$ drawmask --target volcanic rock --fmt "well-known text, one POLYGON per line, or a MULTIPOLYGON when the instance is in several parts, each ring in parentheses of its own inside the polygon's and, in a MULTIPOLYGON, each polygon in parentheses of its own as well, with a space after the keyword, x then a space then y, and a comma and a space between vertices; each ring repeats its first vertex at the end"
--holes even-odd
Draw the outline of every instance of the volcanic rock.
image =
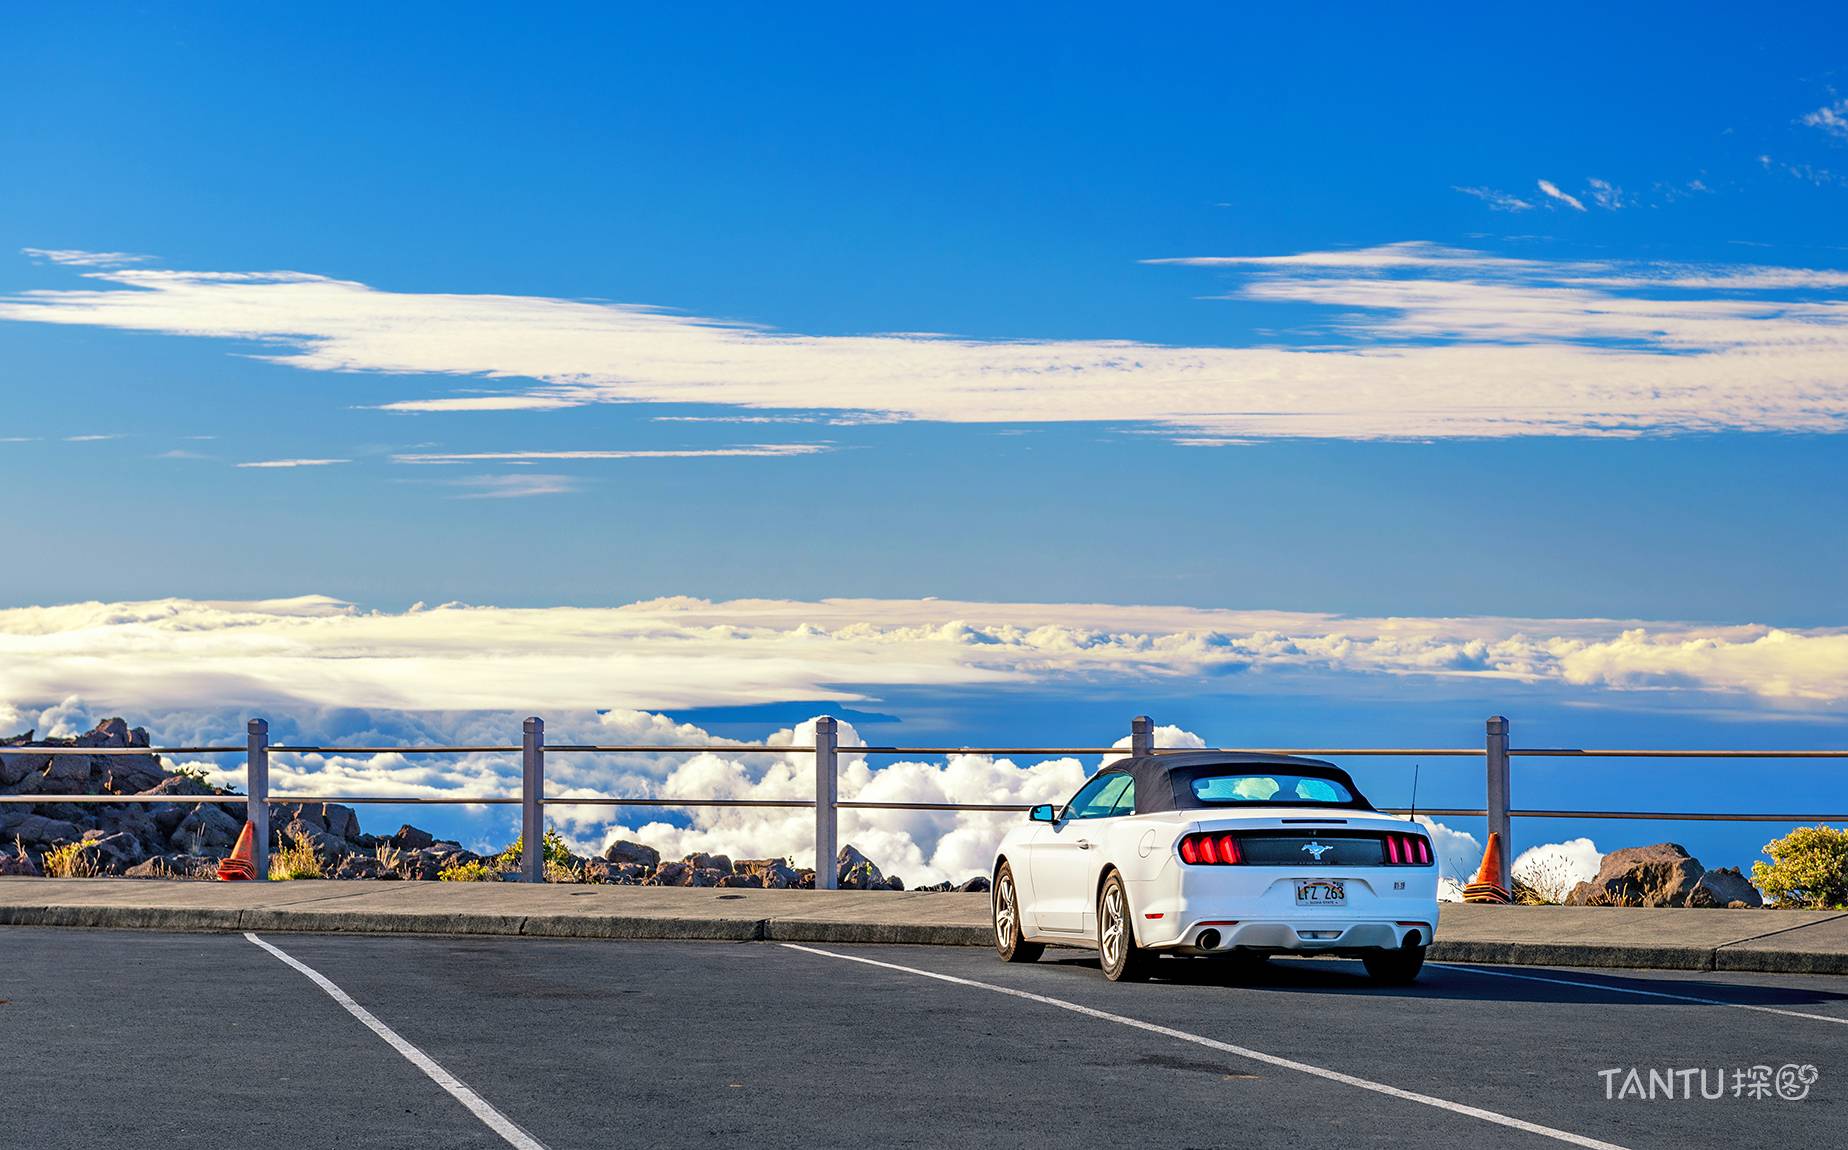
POLYGON ((1763 907, 1763 897, 1738 868, 1714 868, 1703 873, 1699 880, 1698 889, 1691 898, 1698 901, 1690 904, 1737 908, 1742 907, 1754 908, 1763 907))
POLYGON ((1620 849, 1605 855, 1597 876, 1590 881, 1578 884, 1567 896, 1565 905, 1584 906, 1591 905, 1661 907, 1688 906, 1698 887, 1704 868, 1679 844, 1663 843, 1650 846, 1620 849))
POLYGON ((404 824, 388 840, 390 845, 401 850, 416 850, 431 847, 435 840, 430 833, 409 824, 404 824))

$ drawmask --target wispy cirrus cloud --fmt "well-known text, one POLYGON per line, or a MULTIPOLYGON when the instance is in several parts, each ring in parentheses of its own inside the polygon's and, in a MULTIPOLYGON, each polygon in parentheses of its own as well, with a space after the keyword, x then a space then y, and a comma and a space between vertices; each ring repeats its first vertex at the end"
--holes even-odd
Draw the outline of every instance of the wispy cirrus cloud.
POLYGON ((1842 182, 1840 177, 1830 169, 1819 167, 1806 162, 1795 162, 1774 159, 1770 154, 1762 154, 1757 158, 1766 172, 1781 172, 1816 187, 1824 187, 1842 182))
POLYGON ((72 249, 46 249, 27 247, 21 249, 22 254, 37 260, 75 267, 111 267, 148 261, 153 258, 147 255, 123 252, 97 252, 72 249))
POLYGON ((1584 205, 1580 199, 1564 191, 1551 181, 1546 179, 1540 179, 1535 182, 1539 190, 1549 198, 1581 212, 1587 211, 1584 205))
POLYGON ((1507 192, 1492 188, 1477 186, 1453 186, 1453 190, 1483 201, 1492 211, 1517 212, 1531 210, 1535 205, 1529 201, 1507 192))
POLYGON ((519 462, 674 459, 732 458, 782 458, 821 454, 833 450, 828 444, 754 444, 730 447, 699 449, 544 450, 444 453, 404 453, 391 456, 394 463, 428 465, 442 465, 484 462, 519 462))
POLYGON ((289 469, 332 466, 351 463, 351 459, 339 458, 285 458, 279 459, 262 460, 239 462, 234 466, 246 469, 289 469))
POLYGON ((1596 177, 1591 177, 1586 180, 1590 190, 1590 197, 1595 205, 1603 210, 1614 211, 1622 209, 1627 203, 1622 189, 1610 182, 1596 177))
POLYGON ((442 481, 444 485, 464 489, 453 498, 462 499, 514 499, 573 493, 579 490, 578 482, 573 477, 555 474, 527 474, 472 476, 442 481))
POLYGON ((726 406, 746 415, 773 412, 832 413, 831 422, 922 420, 964 423, 1096 422, 1130 424, 1193 441, 1295 437, 1410 439, 1531 435, 1612 436, 1731 430, 1833 432, 1848 429, 1848 295, 1822 270, 1521 259, 1413 242, 1336 252, 1182 257, 1159 262, 1229 271, 1243 279, 1225 298, 1261 303, 1307 303, 1325 309, 1326 323, 1294 333, 1289 342, 1223 347, 1158 345, 1121 340, 983 340, 911 335, 811 336, 628 305, 533 297, 400 293, 302 273, 207 273, 131 268, 86 271, 96 288, 31 291, 0 297, 0 320, 85 325, 255 341, 268 359, 307 370, 375 372, 467 380, 466 389, 385 404, 401 411, 543 410, 629 402, 726 406), (1781 276, 1785 298, 1758 298, 1781 276))
POLYGON ((1848 99, 1838 99, 1803 116, 1800 122, 1807 126, 1814 127, 1838 139, 1848 140, 1848 99))

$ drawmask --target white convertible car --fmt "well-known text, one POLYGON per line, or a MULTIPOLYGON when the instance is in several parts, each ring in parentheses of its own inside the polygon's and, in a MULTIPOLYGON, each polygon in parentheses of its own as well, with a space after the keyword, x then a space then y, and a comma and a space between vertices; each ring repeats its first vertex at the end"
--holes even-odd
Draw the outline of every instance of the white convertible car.
POLYGON ((1095 947, 1110 981, 1144 977, 1158 953, 1250 958, 1279 954, 1359 956, 1376 982, 1403 983, 1417 978, 1437 922, 1438 872, 1430 839, 1417 824, 1378 812, 1360 794, 1348 774, 1331 764, 1299 757, 1182 752, 1127 758, 1098 771, 1061 809, 1042 804, 1004 838, 994 859, 992 909, 997 950, 1006 962, 1034 961, 1049 943, 1095 947))

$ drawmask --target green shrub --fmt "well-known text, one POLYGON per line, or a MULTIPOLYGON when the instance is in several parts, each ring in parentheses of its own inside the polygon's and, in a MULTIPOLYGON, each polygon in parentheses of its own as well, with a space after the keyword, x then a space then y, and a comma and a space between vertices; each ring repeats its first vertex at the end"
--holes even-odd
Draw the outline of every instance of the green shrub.
POLYGON ((195 765, 188 764, 177 766, 171 769, 171 774, 188 778, 203 786, 211 787, 210 776, 206 768, 195 765))
POLYGON ((287 834, 285 842, 271 853, 269 875, 270 880, 321 879, 326 877, 320 858, 311 840, 299 832, 292 831, 287 834))
POLYGON ((1848 830, 1820 825, 1796 828, 1789 835, 1765 845, 1764 851, 1773 861, 1753 863, 1753 881, 1770 900, 1782 907, 1829 909, 1848 909, 1848 830))
POLYGON ((442 868, 438 875, 439 881, 456 882, 500 882, 500 872, 494 864, 477 860, 472 861, 453 863, 442 868))
MULTIPOLYGON (((542 852, 545 875, 548 882, 584 882, 582 868, 576 863, 568 846, 560 833, 548 827, 542 836, 542 852)), ((501 871, 518 871, 521 866, 523 847, 523 835, 518 837, 494 859, 494 865, 501 871)))

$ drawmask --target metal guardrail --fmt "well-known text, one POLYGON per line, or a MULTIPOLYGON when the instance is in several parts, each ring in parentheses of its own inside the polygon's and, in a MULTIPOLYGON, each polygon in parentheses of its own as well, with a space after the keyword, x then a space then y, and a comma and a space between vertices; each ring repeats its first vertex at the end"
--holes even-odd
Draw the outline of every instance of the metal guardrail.
MULTIPOLYGON (((1465 757, 1485 759, 1485 808, 1420 808, 1416 813, 1437 817, 1481 817, 1510 845, 1512 818, 1792 823, 1848 820, 1848 814, 1515 809, 1510 804, 1512 758, 1689 759, 1848 759, 1848 749, 1757 749, 1511 748, 1507 718, 1489 717, 1483 747, 1368 748, 1155 748, 1153 720, 1141 715, 1132 721, 1129 747, 957 746, 838 745, 838 722, 829 716, 817 719, 814 744, 778 746, 747 743, 666 744, 545 744, 543 719, 526 718, 519 745, 418 745, 402 746, 269 744, 266 720, 250 719, 244 746, 116 747, 0 747, 0 752, 35 756, 245 754, 246 791, 219 795, 101 795, 33 794, 0 796, 0 803, 40 805, 67 803, 215 803, 244 805, 255 834, 258 877, 268 876, 268 808, 270 803, 378 805, 519 805, 522 809, 522 879, 543 882, 543 814, 545 806, 811 808, 816 812, 817 860, 837 856, 839 810, 1023 812, 1029 804, 926 803, 841 800, 838 793, 840 755, 1006 755, 1025 756, 1177 754, 1204 749, 1230 754, 1268 754, 1325 757, 1465 757), (813 754, 817 781, 815 798, 743 799, 648 796, 623 797, 546 795, 543 765, 548 754, 577 753, 705 754, 813 754), (521 795, 302 795, 270 792, 267 782, 270 754, 386 754, 454 754, 522 755, 521 795)), ((817 867, 817 886, 832 889, 838 879, 831 867, 817 867)), ((1503 851, 1501 883, 1507 888, 1513 850, 1503 851)), ((1410 809, 1388 808, 1386 814, 1410 815, 1410 809)))

